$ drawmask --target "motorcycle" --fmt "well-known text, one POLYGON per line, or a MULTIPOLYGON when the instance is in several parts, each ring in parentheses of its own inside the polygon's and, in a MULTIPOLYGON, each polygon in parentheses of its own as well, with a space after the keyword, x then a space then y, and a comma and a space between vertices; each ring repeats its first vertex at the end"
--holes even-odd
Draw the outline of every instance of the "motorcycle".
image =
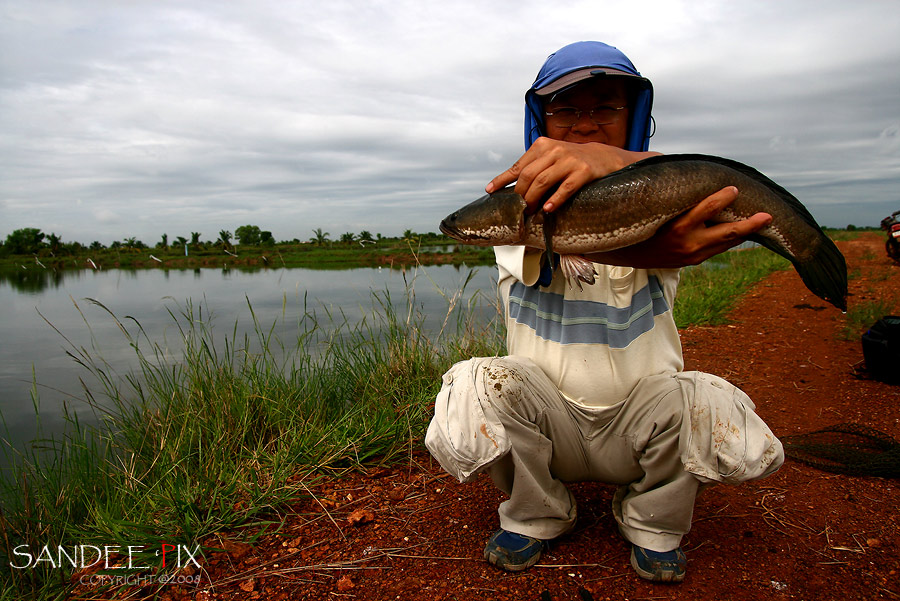
POLYGON ((886 250, 889 257, 895 262, 900 264, 900 221, 897 220, 900 215, 900 211, 896 211, 889 216, 883 219, 881 223, 881 228, 887 232, 888 236, 886 243, 886 250))

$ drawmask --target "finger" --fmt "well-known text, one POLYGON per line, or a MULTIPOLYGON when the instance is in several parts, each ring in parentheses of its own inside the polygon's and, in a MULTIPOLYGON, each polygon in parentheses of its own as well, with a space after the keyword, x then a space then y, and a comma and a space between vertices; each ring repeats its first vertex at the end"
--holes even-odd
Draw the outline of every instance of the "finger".
POLYGON ((529 208, 534 209, 541 207, 545 197, 567 177, 567 172, 563 164, 556 161, 554 157, 544 155, 533 160, 520 171, 514 190, 524 198, 529 208))
POLYGON ((751 235, 757 232, 771 223, 773 219, 770 214, 761 212, 753 215, 747 219, 738 221, 721 223, 711 226, 706 229, 705 235, 716 247, 721 248, 720 252, 744 242, 751 235))
POLYGON ((709 196, 693 207, 686 215, 689 220, 695 223, 702 223, 710 220, 736 199, 739 193, 738 189, 733 186, 729 186, 709 196))
POLYGON ((508 169, 495 177, 486 185, 485 192, 489 194, 506 186, 517 180, 520 169, 519 161, 508 169))
POLYGON ((545 158, 543 163, 537 161, 524 170, 521 179, 528 177, 532 169, 536 174, 531 181, 526 200, 535 203, 542 202, 541 208, 546 212, 552 212, 568 200, 593 179, 590 172, 581 161, 568 155, 560 156, 549 154, 545 158))
POLYGON ((590 181, 590 178, 580 175, 572 174, 562 181, 554 192, 547 199, 541 208, 546 212, 552 212, 568 200, 584 186, 590 181))
POLYGON ((493 178, 485 187, 485 191, 489 194, 497 190, 514 182, 518 182, 523 176, 523 171, 542 156, 546 154, 547 138, 539 138, 532 145, 510 168, 493 178))
POLYGON ((772 215, 764 212, 759 212, 746 219, 733 223, 738 236, 744 238, 759 231, 763 228, 772 223, 773 219, 772 215))

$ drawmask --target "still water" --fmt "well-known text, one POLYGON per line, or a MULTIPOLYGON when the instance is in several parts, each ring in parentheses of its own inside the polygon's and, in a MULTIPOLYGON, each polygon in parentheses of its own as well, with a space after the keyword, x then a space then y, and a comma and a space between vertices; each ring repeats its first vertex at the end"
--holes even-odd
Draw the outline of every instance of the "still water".
POLYGON ((438 331, 447 315, 450 297, 462 290, 460 305, 479 298, 478 304, 488 315, 496 284, 496 270, 492 267, 469 268, 444 265, 401 270, 374 268, 343 270, 278 269, 113 270, 49 272, 31 268, 14 273, 0 273, 0 412, 6 424, 0 435, 17 448, 35 437, 37 425, 35 395, 44 436, 61 431, 64 411, 74 411, 87 422, 94 417, 84 404, 79 378, 89 378, 87 370, 66 353, 74 347, 86 349, 93 357, 100 356, 121 376, 136 368, 136 358, 110 311, 132 336, 138 334, 138 323, 151 340, 180 354, 179 329, 170 312, 179 315, 190 305, 196 315, 201 308, 204 322, 210 316, 216 339, 253 332, 253 315, 266 332, 274 326, 274 333, 289 349, 300 334, 304 314, 314 314, 320 326, 332 319, 354 323, 380 309, 376 298, 388 298, 398 314, 406 317, 411 297, 413 310, 423 316, 425 330, 438 331))

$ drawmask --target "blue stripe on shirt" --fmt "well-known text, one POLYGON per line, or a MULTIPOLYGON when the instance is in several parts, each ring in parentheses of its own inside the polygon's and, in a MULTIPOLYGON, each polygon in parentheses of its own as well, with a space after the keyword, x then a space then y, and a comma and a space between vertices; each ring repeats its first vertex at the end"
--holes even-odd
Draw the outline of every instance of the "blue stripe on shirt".
POLYGON ((561 295, 526 286, 517 280, 511 285, 509 296, 509 315, 515 322, 531 328, 541 338, 562 344, 604 344, 614 348, 625 348, 641 335, 654 327, 654 317, 670 310, 657 276, 648 276, 648 285, 635 293, 630 306, 621 308, 594 301, 566 299, 561 295))

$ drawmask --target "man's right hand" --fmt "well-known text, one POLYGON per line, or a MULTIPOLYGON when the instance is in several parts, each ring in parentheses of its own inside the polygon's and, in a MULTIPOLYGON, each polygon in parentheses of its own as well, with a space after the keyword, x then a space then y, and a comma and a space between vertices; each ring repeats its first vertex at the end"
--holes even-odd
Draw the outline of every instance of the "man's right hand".
POLYGON ((485 189, 488 194, 516 181, 515 191, 526 200, 530 213, 540 209, 551 213, 587 184, 639 160, 660 154, 653 152, 633 152, 600 143, 573 143, 542 137, 536 140, 525 154, 508 169, 491 180, 485 189), (544 200, 552 189, 552 194, 544 200))

